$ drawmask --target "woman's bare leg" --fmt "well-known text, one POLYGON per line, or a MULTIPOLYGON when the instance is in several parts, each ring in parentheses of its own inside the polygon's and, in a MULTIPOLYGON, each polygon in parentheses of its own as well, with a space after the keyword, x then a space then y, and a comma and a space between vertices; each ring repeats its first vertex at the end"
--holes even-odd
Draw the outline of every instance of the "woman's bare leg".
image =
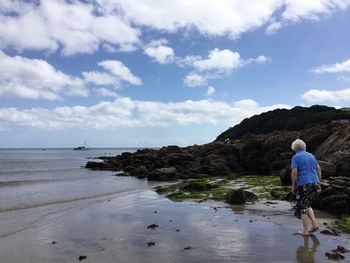
POLYGON ((318 229, 319 227, 319 225, 317 224, 315 216, 312 208, 310 207, 308 210, 307 214, 311 221, 313 230, 318 229))
POLYGON ((305 236, 309 234, 308 231, 308 215, 306 214, 302 214, 301 217, 301 219, 303 227, 303 231, 299 233, 302 235, 306 235, 305 236))

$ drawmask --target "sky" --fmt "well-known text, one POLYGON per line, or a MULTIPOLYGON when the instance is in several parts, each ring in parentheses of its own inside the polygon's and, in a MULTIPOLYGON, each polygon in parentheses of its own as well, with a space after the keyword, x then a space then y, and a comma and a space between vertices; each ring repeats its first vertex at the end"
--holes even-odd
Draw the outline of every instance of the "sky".
POLYGON ((222 132, 248 117, 278 108, 290 108, 298 105, 307 106, 318 104, 342 108, 350 106, 350 0, 141 0, 70 0, 20 1, 0 0, 0 148, 23 147, 76 147, 86 142, 87 147, 158 147, 175 144, 182 146, 211 142, 222 132))

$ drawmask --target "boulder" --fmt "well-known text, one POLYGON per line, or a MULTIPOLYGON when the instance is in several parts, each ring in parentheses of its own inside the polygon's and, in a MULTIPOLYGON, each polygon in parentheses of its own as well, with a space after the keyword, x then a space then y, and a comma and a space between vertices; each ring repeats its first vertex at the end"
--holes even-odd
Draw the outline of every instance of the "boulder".
POLYGON ((153 181, 169 181, 178 179, 182 178, 180 177, 182 176, 177 173, 177 169, 174 167, 164 167, 162 168, 158 168, 154 170, 151 171, 148 175, 148 180, 153 181))
POLYGON ((340 159, 336 162, 336 172, 337 176, 341 176, 350 177, 350 154, 346 155, 344 155, 344 157, 340 159))
POLYGON ((336 168, 337 167, 333 164, 332 163, 320 160, 318 162, 321 168, 322 174, 322 179, 328 179, 329 177, 333 177, 337 175, 336 168))
POLYGON ((248 201, 253 201, 256 199, 256 195, 252 192, 246 191, 242 189, 238 189, 236 190, 231 190, 227 195, 227 203, 232 204, 244 204, 248 201))

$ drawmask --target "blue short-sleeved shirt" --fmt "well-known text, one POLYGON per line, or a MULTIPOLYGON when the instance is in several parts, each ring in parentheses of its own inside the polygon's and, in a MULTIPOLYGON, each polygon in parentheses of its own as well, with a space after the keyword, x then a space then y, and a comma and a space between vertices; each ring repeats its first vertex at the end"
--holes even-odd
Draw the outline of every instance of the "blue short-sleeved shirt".
POLYGON ((300 150, 292 157, 291 166, 291 168, 297 168, 298 173, 297 174, 297 185, 300 186, 310 183, 319 183, 319 178, 317 172, 317 165, 318 163, 314 155, 304 150, 300 150))

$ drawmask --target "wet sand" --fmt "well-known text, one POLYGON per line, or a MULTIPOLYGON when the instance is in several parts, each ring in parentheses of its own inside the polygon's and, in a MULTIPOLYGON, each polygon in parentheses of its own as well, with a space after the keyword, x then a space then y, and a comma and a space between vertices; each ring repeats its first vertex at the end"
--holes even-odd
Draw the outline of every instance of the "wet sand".
MULTIPOLYGON (((0 213, 0 262, 79 262, 79 256, 87 256, 82 262, 253 262, 329 262, 324 253, 340 245, 350 248, 350 236, 346 234, 336 237, 323 235, 318 233, 313 237, 306 238, 292 234, 300 230, 299 221, 292 216, 288 209, 288 203, 282 202, 277 205, 258 204, 231 208, 224 204, 210 201, 201 203, 189 202, 173 202, 149 189, 139 189, 97 198, 0 213), (157 224, 156 229, 147 229, 149 224, 157 224), (154 242, 154 245, 148 246, 148 242, 154 242)), ((320 218, 320 225, 330 219, 320 218)), ((350 254, 345 257, 350 259, 350 254)))

